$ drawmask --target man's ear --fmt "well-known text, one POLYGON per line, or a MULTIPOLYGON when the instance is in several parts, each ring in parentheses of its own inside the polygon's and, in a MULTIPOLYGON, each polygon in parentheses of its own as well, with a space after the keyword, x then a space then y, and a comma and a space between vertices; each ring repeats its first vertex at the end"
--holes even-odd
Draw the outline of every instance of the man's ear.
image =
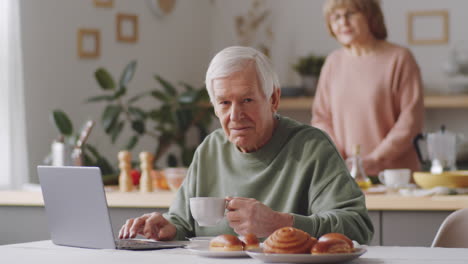
POLYGON ((271 108, 273 113, 277 112, 277 111, 279 107, 279 103, 281 94, 281 90, 278 88, 274 88, 274 90, 270 98, 270 103, 272 108, 271 108))

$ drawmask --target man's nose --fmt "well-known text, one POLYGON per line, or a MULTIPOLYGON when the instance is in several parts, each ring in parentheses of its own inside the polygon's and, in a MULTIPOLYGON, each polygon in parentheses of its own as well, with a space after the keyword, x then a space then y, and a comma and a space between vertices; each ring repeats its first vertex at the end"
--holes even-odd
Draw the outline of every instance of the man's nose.
POLYGON ((243 115, 243 109, 242 105, 238 104, 233 104, 231 108, 230 118, 232 121, 236 121, 241 119, 243 115))

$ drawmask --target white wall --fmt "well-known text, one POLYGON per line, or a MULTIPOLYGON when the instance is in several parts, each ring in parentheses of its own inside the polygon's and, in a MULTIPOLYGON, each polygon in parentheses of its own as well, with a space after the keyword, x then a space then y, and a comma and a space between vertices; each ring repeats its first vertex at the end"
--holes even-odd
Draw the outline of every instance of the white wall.
MULTIPOLYGON (((447 79, 442 70, 442 65, 447 59, 451 46, 463 44, 468 45, 468 37, 466 33, 468 1, 454 0, 382 0, 384 14, 390 41, 410 48, 417 60, 421 69, 426 93, 450 93, 447 84, 447 79), (407 41, 407 12, 414 11, 437 10, 449 10, 449 43, 442 45, 409 45, 407 41)), ((322 6, 325 0, 267 0, 266 3, 272 11, 275 38, 272 44, 272 60, 277 71, 282 85, 300 85, 299 75, 292 71, 291 66, 298 58, 311 52, 325 55, 340 47, 335 40, 328 34, 322 13, 322 6)), ((213 49, 212 53, 228 45, 236 44, 237 40, 234 28, 234 16, 245 14, 250 7, 252 1, 245 0, 241 1, 217 0, 216 12, 213 16, 213 24, 217 26, 213 27, 213 49)), ((446 124, 449 130, 464 133, 468 140, 468 109, 439 109, 426 111, 425 130, 432 131, 439 129, 441 124, 446 124)), ((283 114, 291 116, 303 122, 310 122, 311 115, 309 111, 284 111, 283 114)))
MULTIPOLYGON (((98 120, 103 109, 102 105, 83 103, 84 99, 101 93, 92 75, 98 67, 106 67, 116 78, 120 78, 120 73, 128 62, 134 59, 138 61, 137 71, 129 88, 131 94, 156 88, 156 82, 153 78, 154 73, 160 74, 167 79, 174 82, 182 80, 198 86, 202 85, 209 57, 209 46, 211 6, 209 0, 185 1, 178 1, 172 13, 163 19, 159 19, 152 13, 146 0, 115 0, 113 8, 96 8, 91 0, 84 1, 68 0, 21 0, 22 35, 23 41, 27 131, 31 178, 36 179, 35 166, 41 163, 44 156, 48 153, 50 144, 58 134, 49 119, 50 111, 59 107, 70 115, 75 127, 79 129, 88 117, 98 120), (101 33, 101 56, 96 59, 85 60, 77 58, 76 43, 76 36, 78 28, 98 28, 101 33), (118 12, 138 14, 139 20, 139 41, 134 44, 120 43, 115 40, 115 17, 118 12)), ((98 126, 94 129, 89 140, 110 155, 119 151, 118 147, 111 148, 109 137, 102 134, 102 128, 98 126)), ((140 145, 140 149, 147 147, 150 152, 156 147, 156 143, 149 140, 140 145)))
MULTIPOLYGON (((57 134, 49 120, 49 114, 52 109, 61 108, 71 115, 76 127, 80 127, 87 117, 99 118, 103 107, 95 104, 83 105, 83 99, 100 93, 93 77, 94 70, 103 65, 115 75, 119 75, 124 66, 132 59, 138 59, 138 69, 129 89, 134 93, 156 87, 152 73, 158 73, 172 81, 182 80, 195 84, 201 84, 210 58, 221 49, 227 46, 238 44, 233 23, 235 16, 246 14, 253 0, 178 0, 173 13, 163 19, 158 19, 151 13, 146 0, 116 0, 113 9, 94 8, 93 1, 59 0, 21 0, 22 28, 25 76, 25 85, 30 171, 35 173, 35 167, 47 153, 51 142, 57 134), (82 27, 98 28, 101 32, 102 45, 101 56, 94 60, 78 59, 76 53, 76 31, 82 27), (118 11, 139 14, 140 38, 137 44, 118 43, 115 39, 115 16, 118 11)), ((422 70, 426 91, 446 91, 446 80, 441 68, 451 45, 467 41, 465 12, 468 8, 468 0, 383 0, 383 7, 389 32, 389 40, 410 47, 422 70), (450 43, 446 45, 408 46, 406 39, 406 12, 430 9, 448 9, 450 14, 450 43)), ((290 66, 297 58, 310 52, 326 54, 340 46, 327 33, 322 14, 323 0, 267 0, 265 4, 271 8, 274 37, 272 43, 272 59, 283 85, 299 84, 299 79, 290 66)), ((467 109, 455 110, 428 110, 426 118, 426 129, 432 131, 444 123, 452 130, 468 134, 467 109)), ((89 140, 110 155, 114 155, 119 148, 110 146, 109 138, 101 133, 101 128, 97 126, 89 140)), ((309 122, 311 114, 307 111, 297 112, 285 113, 304 122, 309 122)), ((154 148, 155 143, 148 140, 140 148, 147 146, 154 148)))

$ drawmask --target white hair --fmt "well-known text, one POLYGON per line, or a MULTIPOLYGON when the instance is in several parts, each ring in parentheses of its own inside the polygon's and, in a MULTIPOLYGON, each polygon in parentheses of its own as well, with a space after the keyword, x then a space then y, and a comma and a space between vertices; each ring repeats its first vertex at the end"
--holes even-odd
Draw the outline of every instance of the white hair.
POLYGON ((253 48, 249 47, 236 46, 232 46, 224 49, 217 53, 211 61, 206 74, 205 84, 211 101, 214 104, 214 97, 212 81, 215 79, 227 77, 236 72, 242 71, 247 66, 249 62, 253 61, 255 62, 257 75, 263 92, 266 98, 270 98, 274 90, 280 88, 279 81, 276 73, 274 70, 270 61, 265 55, 253 48))

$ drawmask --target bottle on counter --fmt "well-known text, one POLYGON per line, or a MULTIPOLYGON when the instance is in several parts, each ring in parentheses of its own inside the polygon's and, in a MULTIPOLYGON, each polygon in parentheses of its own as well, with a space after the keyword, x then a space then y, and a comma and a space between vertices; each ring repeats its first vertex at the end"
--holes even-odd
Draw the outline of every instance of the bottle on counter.
POLYGON ((347 161, 349 167, 351 176, 354 178, 360 188, 364 190, 369 188, 372 184, 370 180, 364 170, 362 164, 362 160, 360 154, 360 146, 358 143, 354 148, 353 154, 347 161))

